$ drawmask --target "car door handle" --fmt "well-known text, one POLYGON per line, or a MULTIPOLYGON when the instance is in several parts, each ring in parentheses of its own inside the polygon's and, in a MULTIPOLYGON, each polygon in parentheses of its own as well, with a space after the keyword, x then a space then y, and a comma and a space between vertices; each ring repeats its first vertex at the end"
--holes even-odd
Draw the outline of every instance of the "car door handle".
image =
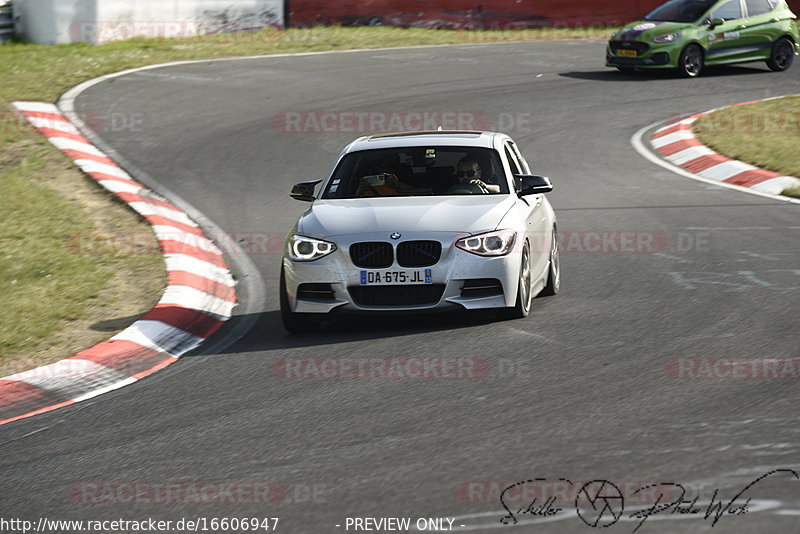
POLYGON ((741 25, 736 28, 738 30, 746 29, 747 26, 745 25, 741 25))

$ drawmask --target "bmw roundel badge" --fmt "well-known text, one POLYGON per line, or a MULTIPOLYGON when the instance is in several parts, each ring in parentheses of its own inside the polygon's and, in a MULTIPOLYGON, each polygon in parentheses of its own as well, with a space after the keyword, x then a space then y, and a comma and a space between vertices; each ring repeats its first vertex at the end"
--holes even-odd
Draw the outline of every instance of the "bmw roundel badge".
POLYGON ((400 239, 402 237, 400 233, 395 232, 390 235, 390 238, 394 240, 400 239))

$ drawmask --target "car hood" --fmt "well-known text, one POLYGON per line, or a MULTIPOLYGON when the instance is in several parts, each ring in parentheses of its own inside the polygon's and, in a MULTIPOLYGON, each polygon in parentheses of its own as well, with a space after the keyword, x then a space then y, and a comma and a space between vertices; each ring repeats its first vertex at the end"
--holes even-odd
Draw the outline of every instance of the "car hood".
POLYGON ((627 25, 613 37, 620 40, 633 40, 646 41, 650 40, 654 37, 661 35, 683 31, 689 28, 694 27, 693 23, 668 22, 650 21, 641 20, 627 25))
POLYGON ((351 234, 360 234, 370 232, 438 232, 471 233, 495 229, 504 216, 514 205, 515 199, 514 195, 484 195, 480 196, 383 198, 335 200, 317 200, 298 222, 297 231, 303 234, 322 238, 351 234))

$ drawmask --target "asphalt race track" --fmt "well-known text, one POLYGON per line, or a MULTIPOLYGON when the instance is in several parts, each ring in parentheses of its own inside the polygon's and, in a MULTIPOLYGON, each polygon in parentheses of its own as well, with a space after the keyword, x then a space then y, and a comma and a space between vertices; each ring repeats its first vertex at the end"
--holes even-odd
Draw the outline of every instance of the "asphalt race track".
MULTIPOLYGON (((581 486, 592 479, 624 484, 680 483, 706 503, 718 488, 725 504, 755 479, 778 468, 800 470, 800 384, 797 379, 677 379, 672 372, 677 358, 729 358, 757 360, 800 357, 800 209, 797 205, 716 187, 677 176, 637 155, 630 137, 646 125, 733 103, 800 92, 800 64, 785 74, 771 74, 763 64, 714 69, 694 81, 663 75, 622 74, 604 67, 602 41, 457 46, 199 63, 140 72, 98 84, 78 97, 77 111, 106 119, 96 135, 120 154, 243 242, 264 282, 266 297, 249 304, 258 313, 254 328, 220 353, 188 356, 155 376, 93 400, 0 427, 0 508, 4 517, 66 519, 280 518, 279 533, 346 532, 346 517, 455 518, 455 530, 562 533, 592 531, 569 503, 550 502, 564 510, 555 515, 520 515, 536 525, 503 525, 498 491, 514 482, 544 477, 542 495, 561 477, 581 486), (535 300, 529 319, 499 323, 470 315, 368 318, 335 321, 311 337, 288 336, 281 327, 277 295, 281 239, 307 205, 288 198, 293 183, 325 177, 340 149, 360 133, 282 132, 280 113, 309 111, 458 111, 489 119, 516 139, 535 171, 551 177, 557 189, 549 196, 568 241, 562 244, 562 294, 535 300), (299 380, 279 377, 272 366, 284 357, 482 357, 492 368, 487 377, 464 380, 299 380), (286 490, 274 503, 231 502, 107 502, 97 493, 126 484, 197 484, 270 481, 286 490), (622 233, 631 233, 642 246, 619 246, 622 233), (254 234, 270 241, 266 249, 247 245, 254 234), (114 117, 128 126, 109 127, 114 117)), ((754 486, 747 514, 726 514, 715 527, 701 515, 666 512, 648 520, 638 533, 787 533, 800 531, 800 481, 781 471, 754 486)), ((638 523, 623 516, 606 531, 632 532, 638 523)), ((614 521, 598 507, 599 526, 614 521)))

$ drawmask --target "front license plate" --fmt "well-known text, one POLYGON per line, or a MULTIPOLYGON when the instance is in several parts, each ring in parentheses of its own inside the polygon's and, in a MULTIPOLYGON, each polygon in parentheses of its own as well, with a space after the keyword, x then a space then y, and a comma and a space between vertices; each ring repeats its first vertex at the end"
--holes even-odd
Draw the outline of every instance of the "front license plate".
POLYGON ((360 283, 362 286, 369 285, 403 285, 426 284, 432 284, 432 269, 423 269, 419 270, 396 270, 370 271, 362 270, 360 273, 360 283))
POLYGON ((638 55, 636 50, 618 50, 617 52, 619 56, 633 57, 637 57, 637 54, 638 55))

